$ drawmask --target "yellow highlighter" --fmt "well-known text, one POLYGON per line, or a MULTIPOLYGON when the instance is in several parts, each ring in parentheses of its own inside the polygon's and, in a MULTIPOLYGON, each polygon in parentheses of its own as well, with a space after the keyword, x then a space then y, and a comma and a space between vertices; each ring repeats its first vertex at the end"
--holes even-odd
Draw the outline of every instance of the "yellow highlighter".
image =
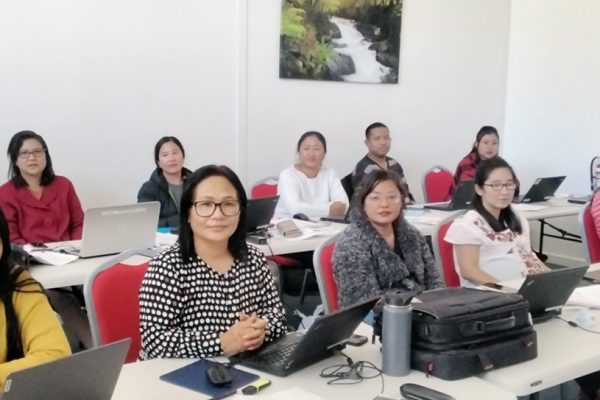
POLYGON ((246 395, 250 395, 254 394, 270 385, 271 381, 267 379, 260 379, 256 381, 255 381, 242 389, 242 393, 246 395))

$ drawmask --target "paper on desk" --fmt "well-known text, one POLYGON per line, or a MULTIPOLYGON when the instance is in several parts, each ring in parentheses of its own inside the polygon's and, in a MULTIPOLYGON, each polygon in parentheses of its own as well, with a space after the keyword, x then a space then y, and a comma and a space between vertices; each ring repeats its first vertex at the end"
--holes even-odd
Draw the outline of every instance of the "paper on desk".
POLYGON ((568 305, 577 305, 592 308, 600 309, 600 285, 591 285, 587 286, 581 287, 576 288, 570 297, 567 302, 568 305))
POLYGON ((23 245, 23 250, 27 252, 33 259, 40 263, 58 266, 67 264, 79 258, 77 255, 69 254, 48 249, 44 248, 35 247, 31 245, 23 245))
POLYGON ((517 210, 518 211, 539 211, 543 209, 547 208, 547 206, 541 205, 522 203, 515 203, 511 205, 513 209, 517 210))
MULTIPOLYGON (((276 392, 265 395, 265 392, 261 391, 260 394, 260 400, 279 400, 283 399, 288 400, 325 400, 319 396, 305 390, 299 387, 292 387, 276 392)), ((248 397, 238 393, 229 399, 236 400, 248 400, 248 397)), ((267 387, 266 391, 269 392, 273 389, 267 387)))
POLYGON ((436 225, 440 222, 440 218, 439 216, 424 214, 425 215, 414 216, 406 215, 406 219, 411 223, 419 223, 427 225, 436 225))
POLYGON ((155 240, 156 245, 160 247, 164 247, 171 246, 175 244, 179 236, 171 233, 165 233, 157 232, 156 237, 156 242, 155 240))
MULTIPOLYGON (((293 219, 293 221, 302 233, 300 236, 292 238, 287 237, 284 239, 292 241, 302 240, 317 236, 333 236, 338 233, 338 230, 331 228, 330 223, 323 221, 308 221, 293 219)), ((272 236, 283 237, 279 231, 275 229, 272 236)), ((283 218, 278 220, 274 220, 275 225, 283 218)))

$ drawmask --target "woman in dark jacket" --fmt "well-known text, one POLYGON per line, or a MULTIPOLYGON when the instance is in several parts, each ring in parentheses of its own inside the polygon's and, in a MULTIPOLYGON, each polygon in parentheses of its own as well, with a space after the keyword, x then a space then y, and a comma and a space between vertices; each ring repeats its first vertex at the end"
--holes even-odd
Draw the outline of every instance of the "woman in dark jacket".
POLYGON ((164 136, 156 143, 154 153, 157 167, 152 173, 149 180, 143 184, 138 193, 138 202, 155 201, 160 201, 161 207, 158 227, 170 227, 172 231, 176 232, 179 228, 179 215, 180 201, 184 182, 191 171, 183 167, 185 156, 185 152, 181 143, 176 137, 170 136, 164 136))

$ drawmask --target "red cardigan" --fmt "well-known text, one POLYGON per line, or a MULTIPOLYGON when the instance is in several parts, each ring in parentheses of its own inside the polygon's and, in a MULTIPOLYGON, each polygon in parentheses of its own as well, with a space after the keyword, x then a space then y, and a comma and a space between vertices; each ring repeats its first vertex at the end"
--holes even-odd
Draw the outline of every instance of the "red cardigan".
POLYGON ((17 188, 10 180, 0 187, 0 205, 8 222, 10 233, 10 241, 14 243, 27 243, 50 242, 81 239, 83 223, 83 210, 72 183, 66 177, 56 176, 50 185, 44 187, 41 199, 37 200, 26 187, 17 188))

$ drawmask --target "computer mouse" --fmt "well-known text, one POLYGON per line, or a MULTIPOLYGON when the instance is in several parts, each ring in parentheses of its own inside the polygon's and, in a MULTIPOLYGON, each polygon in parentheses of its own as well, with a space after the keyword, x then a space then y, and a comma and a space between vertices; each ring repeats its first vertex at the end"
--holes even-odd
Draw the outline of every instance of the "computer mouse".
POLYGON ((309 218, 306 214, 302 213, 297 213, 293 215, 294 220, 295 219, 307 221, 309 220, 309 218))
POLYGON ((206 372, 207 377, 210 383, 214 385, 219 387, 228 385, 232 383, 233 379, 231 374, 226 366, 221 364, 216 363, 207 369, 206 372))

